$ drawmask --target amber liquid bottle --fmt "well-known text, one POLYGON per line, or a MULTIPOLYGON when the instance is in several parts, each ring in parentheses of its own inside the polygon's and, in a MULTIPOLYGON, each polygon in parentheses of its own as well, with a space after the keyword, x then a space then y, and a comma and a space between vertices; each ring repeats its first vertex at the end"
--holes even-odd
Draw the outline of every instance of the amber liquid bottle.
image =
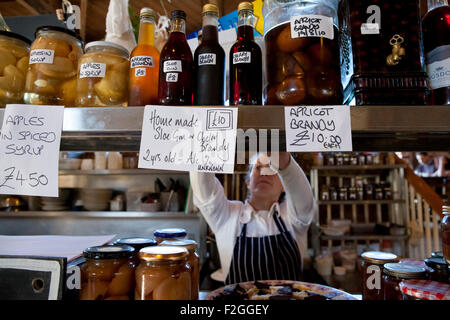
POLYGON ((168 41, 162 49, 160 59, 160 67, 158 100, 161 105, 192 105, 193 101, 193 58, 191 50, 186 40, 185 30, 186 24, 186 14, 180 10, 176 10, 171 13, 172 30, 168 41))
POLYGON ((224 105, 225 66, 225 53, 218 41, 218 8, 213 4, 207 4, 203 6, 202 15, 203 22, 202 27, 202 41, 195 51, 194 55, 195 77, 194 100, 194 105, 224 105))
POLYGON ((229 76, 230 80, 229 89, 229 105, 262 105, 262 55, 260 47, 254 40, 254 32, 253 25, 254 21, 253 6, 250 2, 241 2, 238 8, 238 41, 231 47, 229 58, 229 76))
POLYGON ((424 16, 422 20, 423 36, 424 49, 426 57, 427 69, 430 82, 431 92, 431 103, 437 105, 450 105, 450 7, 447 0, 428 0, 428 11, 424 16))
POLYGON ((159 52, 156 48, 154 43, 155 23, 155 12, 149 8, 143 8, 140 13, 140 24, 138 44, 131 54, 130 59, 129 90, 128 106, 144 106, 150 104, 157 104, 158 100, 158 88, 157 90, 159 71, 159 52))

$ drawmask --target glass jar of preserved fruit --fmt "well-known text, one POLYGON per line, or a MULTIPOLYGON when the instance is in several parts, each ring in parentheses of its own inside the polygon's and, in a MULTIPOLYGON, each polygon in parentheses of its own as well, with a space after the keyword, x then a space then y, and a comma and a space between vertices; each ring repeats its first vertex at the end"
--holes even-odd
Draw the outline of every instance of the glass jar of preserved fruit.
POLYGON ((368 252, 364 252, 361 256, 362 293, 363 300, 384 300, 384 291, 382 278, 383 272, 383 267, 385 263, 390 263, 398 261, 398 256, 394 254, 390 253, 374 251, 370 251, 368 252))
POLYGON ((80 300, 132 300, 135 281, 135 266, 132 259, 134 250, 131 246, 102 246, 90 247, 84 250, 83 255, 87 262, 81 266, 81 283, 80 300))
POLYGON ((161 229, 155 230, 154 235, 155 238, 158 244, 165 240, 173 240, 171 241, 179 240, 183 240, 186 238, 187 234, 186 230, 182 228, 167 228, 165 229, 161 229))
POLYGON ((384 270, 383 278, 384 296, 384 300, 402 300, 402 296, 401 292, 399 288, 399 283, 404 280, 415 279, 419 280, 426 279, 427 274, 425 269, 418 266, 406 264, 407 263, 387 263, 383 266, 384 270))
POLYGON ((446 262, 446 263, 450 265, 450 213, 449 209, 450 207, 446 206, 443 206, 443 208, 442 212, 444 216, 441 222, 441 232, 442 246, 443 256, 446 262))
POLYGON ((330 200, 329 187, 327 186, 323 186, 321 192, 321 199, 322 201, 326 201, 330 200))
POLYGON ((0 31, 0 107, 5 107, 6 104, 17 103, 23 103, 24 90, 25 86, 25 81, 28 69, 29 57, 29 50, 31 41, 20 35, 15 33, 4 31, 0 31))
POLYGON ((432 280, 436 281, 450 284, 450 267, 442 257, 432 257, 424 260, 425 263, 427 267, 427 271, 429 275, 429 279, 432 280))
POLYGON ((265 105, 331 104, 341 104, 343 95, 340 77, 340 65, 338 35, 338 21, 337 12, 339 0, 306 0, 293 1, 279 0, 265 0, 263 5, 264 25, 264 35, 266 47, 266 75, 267 83, 264 94, 265 98, 265 105))
POLYGON ((141 261, 136 271, 136 279, 135 300, 187 300, 191 299, 191 268, 187 262, 188 250, 182 247, 166 246, 154 246, 141 249, 139 254, 141 261))
POLYGON ((407 280, 400 282, 399 287, 401 291, 403 296, 403 300, 450 300, 450 285, 430 280, 407 280))
POLYGON ((140 249, 147 247, 156 246, 157 244, 156 240, 152 238, 136 237, 129 237, 127 238, 121 238, 114 241, 114 245, 120 245, 118 246, 127 245, 133 247, 134 249, 133 261, 136 266, 140 263, 139 254, 140 249))
POLYGON ((198 245, 194 240, 190 240, 186 239, 187 240, 172 241, 166 240, 160 243, 161 246, 176 246, 183 247, 187 249, 189 253, 187 261, 191 268, 191 300, 198 300, 199 296, 199 290, 200 268, 200 259, 197 250, 198 245))
POLYGON ((74 106, 77 89, 77 71, 78 61, 83 52, 81 38, 75 33, 65 28, 50 26, 44 26, 37 29, 35 33, 36 38, 31 47, 29 63, 29 68, 26 79, 24 99, 25 103, 39 105, 55 105, 74 106))
POLYGON ((128 97, 129 65, 129 54, 126 48, 114 43, 103 41, 89 42, 85 47, 85 53, 80 59, 78 69, 76 105, 84 107, 119 106, 126 106, 128 97))

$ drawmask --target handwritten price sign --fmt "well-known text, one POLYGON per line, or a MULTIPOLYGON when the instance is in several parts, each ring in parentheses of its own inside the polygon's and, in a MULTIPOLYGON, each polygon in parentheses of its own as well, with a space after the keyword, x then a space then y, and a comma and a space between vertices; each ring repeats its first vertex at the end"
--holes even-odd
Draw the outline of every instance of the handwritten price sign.
POLYGON ((350 114, 350 106, 337 106, 333 107, 327 106, 300 106, 298 107, 285 107, 285 116, 286 146, 288 152, 319 152, 352 151, 351 121, 350 114))
POLYGON ((145 106, 139 161, 139 168, 185 171, 191 171, 225 173, 232 173, 234 169, 235 150, 236 144, 237 108, 203 108, 187 107, 145 106))
POLYGON ((7 105, 4 116, 0 137, 0 194, 7 194, 58 197, 58 170, 59 152, 64 110, 63 106, 7 105))

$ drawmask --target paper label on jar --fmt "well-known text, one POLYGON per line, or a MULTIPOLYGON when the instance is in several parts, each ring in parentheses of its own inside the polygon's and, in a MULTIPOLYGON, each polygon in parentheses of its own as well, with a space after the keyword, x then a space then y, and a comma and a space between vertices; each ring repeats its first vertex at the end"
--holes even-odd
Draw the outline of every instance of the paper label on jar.
POLYGON ((164 73, 171 72, 182 72, 182 65, 181 60, 167 60, 169 61, 164 61, 163 66, 163 71, 164 73))
POLYGON ((54 50, 40 49, 34 49, 36 50, 31 50, 30 55, 29 64, 42 63, 49 64, 53 64, 54 54, 54 50))
POLYGON ((215 65, 216 63, 216 54, 210 53, 206 53, 204 54, 200 54, 198 59, 198 64, 199 66, 208 65, 215 65))
POLYGON ((146 68, 135 68, 135 77, 141 77, 146 76, 146 68))
POLYGON ((178 80, 178 73, 167 73, 166 76, 166 82, 177 82, 178 80))
POLYGON ((142 67, 154 67, 154 57, 150 56, 136 56, 131 58, 130 65, 131 68, 142 67))
POLYGON ((308 37, 322 37, 327 38, 333 40, 334 38, 333 18, 331 17, 320 15, 298 15, 290 18, 291 34, 291 38, 308 37))
POLYGON ((251 52, 246 51, 244 52, 239 52, 233 53, 233 64, 246 63, 251 63, 251 52))
POLYGON ((450 45, 444 45, 436 48, 427 54, 427 62, 428 60, 427 70, 430 81, 430 86, 433 90, 441 88, 450 86, 450 45))
POLYGON ((106 64, 102 63, 90 62, 91 63, 87 63, 81 64, 80 69, 80 78, 90 78, 97 77, 101 78, 105 77, 106 71, 106 64))

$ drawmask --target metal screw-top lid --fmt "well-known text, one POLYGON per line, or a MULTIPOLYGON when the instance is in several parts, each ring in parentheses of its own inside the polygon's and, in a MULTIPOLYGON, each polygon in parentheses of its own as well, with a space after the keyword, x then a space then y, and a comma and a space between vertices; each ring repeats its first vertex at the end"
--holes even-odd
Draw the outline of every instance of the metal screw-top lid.
POLYGON ((433 269, 446 272, 450 272, 450 270, 449 265, 448 265, 443 257, 433 257, 431 258, 425 259, 424 261, 427 266, 433 269))
POLYGON ((171 12, 171 17, 174 19, 178 18, 181 19, 186 20, 186 13, 184 11, 180 10, 175 10, 171 12))
POLYGON ((188 254, 188 250, 183 247, 167 246, 154 246, 150 247, 147 247, 140 250, 139 255, 140 259, 146 261, 177 261, 187 259, 188 254))
POLYGON ((216 13, 217 15, 219 14, 219 10, 217 6, 214 4, 205 4, 202 9, 202 14, 209 13, 216 13))
POLYGON ((85 45, 85 51, 87 52, 89 48, 96 47, 109 47, 114 48, 120 51, 123 55, 128 57, 130 55, 129 54, 128 50, 124 47, 116 43, 107 41, 92 41, 94 42, 89 42, 89 43, 85 45))
POLYGON ((249 2, 241 2, 238 6, 238 11, 247 10, 253 11, 253 4, 249 2))
POLYGON ((364 260, 369 262, 372 263, 378 264, 382 264, 390 262, 394 262, 398 260, 398 256, 392 253, 383 252, 375 251, 367 251, 369 252, 364 252, 361 256, 364 260))
POLYGON ((183 247, 189 250, 190 251, 196 250, 198 246, 196 241, 188 239, 184 239, 186 240, 175 240, 177 241, 169 240, 165 240, 160 243, 160 246, 176 246, 183 247))
POLYGON ((83 256, 87 259, 112 259, 131 258, 135 250, 133 247, 125 245, 120 246, 107 245, 103 246, 96 246, 87 248, 83 252, 83 256))
POLYGON ((391 276, 398 277, 404 279, 424 279, 426 275, 426 270, 423 268, 418 266, 401 263, 385 263, 384 266, 384 273, 391 276))
POLYGON ((140 17, 146 16, 147 17, 151 17, 155 19, 156 18, 156 14, 154 10, 150 8, 146 7, 145 7, 140 10, 140 17))
POLYGON ((186 230, 181 228, 168 228, 166 229, 159 229, 154 232, 154 236, 160 238, 168 239, 179 238, 185 237, 187 234, 186 230))
POLYGON ((118 239, 114 242, 114 245, 126 245, 130 246, 134 248, 136 253, 137 252, 143 248, 152 246, 156 246, 157 244, 156 240, 152 238, 134 237, 130 237, 126 238, 122 238, 118 239))

